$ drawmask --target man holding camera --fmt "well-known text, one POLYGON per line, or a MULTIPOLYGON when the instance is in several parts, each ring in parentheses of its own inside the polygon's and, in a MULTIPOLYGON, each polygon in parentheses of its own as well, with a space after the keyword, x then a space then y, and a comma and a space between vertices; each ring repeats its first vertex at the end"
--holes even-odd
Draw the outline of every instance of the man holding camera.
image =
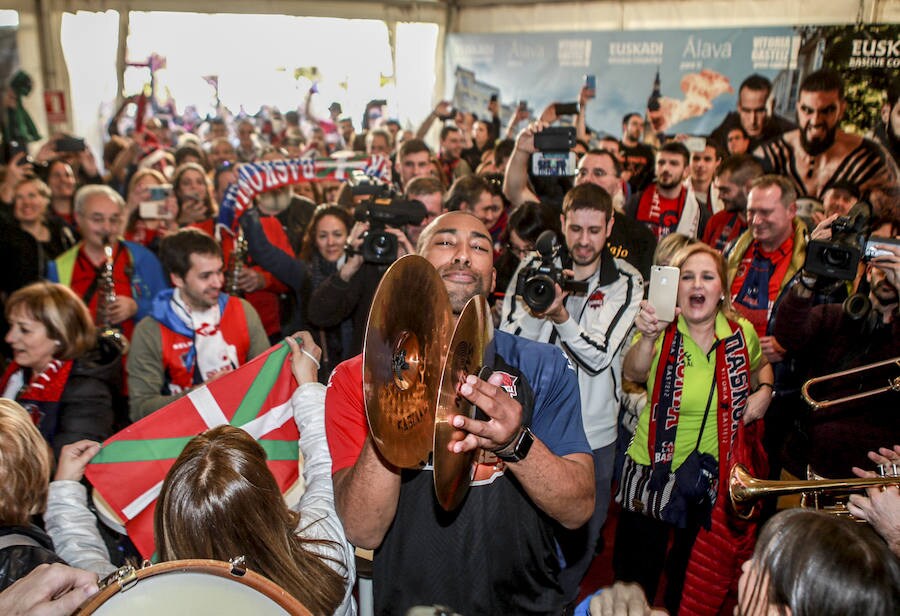
MULTIPOLYGON (((648 277, 657 240, 646 227, 626 216, 619 210, 624 201, 622 175, 622 164, 612 152, 605 150, 591 149, 578 162, 577 174, 574 181, 575 185, 590 184, 603 188, 613 200, 615 224, 611 236, 607 237, 607 246, 614 257, 623 259, 638 269, 643 276, 648 277)), ((541 197, 529 187, 528 164, 531 155, 536 152, 535 135, 541 133, 548 125, 539 120, 522 130, 516 139, 515 148, 505 174, 503 188, 504 193, 514 208, 527 201, 540 201, 541 197)))
MULTIPOLYGON (((868 290, 856 298, 865 304, 862 310, 848 310, 839 303, 814 304, 823 286, 840 282, 825 280, 809 271, 818 268, 807 260, 798 281, 779 304, 774 324, 774 333, 791 355, 799 358, 805 370, 800 376, 803 380, 897 357, 900 353, 900 317, 898 310, 898 291, 900 284, 900 223, 894 218, 874 227, 868 241, 876 251, 866 260, 864 285, 868 290)), ((801 477, 808 464, 818 473, 831 477, 847 477, 854 466, 864 468, 870 465, 866 453, 882 444, 900 442, 900 416, 890 408, 896 406, 897 394, 889 392, 877 396, 841 404, 838 412, 809 413, 805 405, 800 416, 802 429, 792 431, 784 448, 785 466, 791 473, 801 477)), ((882 370, 874 369, 867 372, 822 384, 812 391, 817 399, 834 399, 839 396, 880 387, 896 375, 896 366, 892 364, 882 370)))
POLYGON ((541 257, 524 258, 519 268, 517 287, 524 297, 506 294, 500 329, 529 339, 558 345, 575 366, 580 389, 583 422, 594 460, 596 498, 594 511, 588 523, 576 531, 563 533, 560 542, 567 563, 560 579, 567 599, 574 600, 581 580, 592 562, 595 548, 608 508, 615 450, 616 430, 621 382, 621 349, 638 311, 643 292, 643 280, 639 272, 625 261, 613 258, 605 244, 615 222, 610 195, 593 183, 581 183, 567 193, 563 203, 562 226, 566 241, 566 254, 558 257, 539 244, 541 257), (536 285, 546 284, 528 273, 535 266, 546 272, 549 268, 556 279, 551 302, 549 294, 535 293, 536 285), (573 287, 572 280, 584 283, 587 292, 579 295, 564 291, 562 287, 573 287), (563 270, 572 277, 562 278, 563 270))

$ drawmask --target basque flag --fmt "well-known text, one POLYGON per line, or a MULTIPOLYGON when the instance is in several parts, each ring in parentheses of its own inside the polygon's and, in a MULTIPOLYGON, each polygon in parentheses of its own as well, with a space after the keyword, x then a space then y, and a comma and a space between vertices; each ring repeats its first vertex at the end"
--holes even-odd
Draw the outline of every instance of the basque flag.
POLYGON ((228 424, 242 428, 257 440, 267 453, 269 467, 283 493, 295 485, 299 476, 298 433, 289 401, 298 384, 290 371, 289 349, 284 341, 235 371, 197 389, 137 422, 108 439, 86 470, 86 476, 100 496, 124 523, 129 536, 144 558, 150 558, 154 554, 153 519, 156 501, 166 474, 187 443, 195 436, 213 427, 228 424))

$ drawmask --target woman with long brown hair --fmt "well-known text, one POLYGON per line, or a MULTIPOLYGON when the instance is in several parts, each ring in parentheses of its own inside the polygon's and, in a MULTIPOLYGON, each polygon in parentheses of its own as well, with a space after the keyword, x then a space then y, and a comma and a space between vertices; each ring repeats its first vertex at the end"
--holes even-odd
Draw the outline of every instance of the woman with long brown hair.
MULTIPOLYGON (((318 616, 352 616, 357 612, 352 593, 355 570, 354 554, 335 510, 330 458, 324 430, 324 386, 316 382, 320 352, 307 331, 288 339, 292 352, 292 372, 299 385, 290 402, 300 435, 299 448, 302 455, 305 490, 296 505, 289 509, 267 464, 265 449, 246 432, 226 424, 200 434, 187 444, 166 476, 155 508, 154 533, 159 560, 212 559, 224 561, 243 555, 250 569, 272 580, 318 616)), ((81 536, 83 545, 99 544, 82 516, 87 511, 83 492, 63 494, 64 483, 76 484, 98 448, 83 440, 62 453, 79 459, 68 463, 66 473, 57 473, 47 510, 54 522, 50 530, 54 543, 69 547, 74 534, 81 536)), ((70 564, 102 573, 105 562, 82 560, 82 553, 66 549, 63 553, 70 564)))
POLYGON ((225 560, 244 554, 250 568, 271 579, 303 603, 314 614, 353 614, 355 610, 351 595, 354 557, 334 508, 330 472, 331 461, 324 435, 324 386, 316 382, 319 351, 308 332, 302 332, 300 345, 292 338, 287 339, 292 349, 292 367, 299 386, 291 400, 300 435, 300 445, 303 456, 306 489, 295 512, 288 508, 273 476, 266 466, 266 453, 260 445, 243 430, 230 426, 220 426, 195 437, 185 448, 166 476, 155 511, 155 535, 161 559, 204 558, 225 560))

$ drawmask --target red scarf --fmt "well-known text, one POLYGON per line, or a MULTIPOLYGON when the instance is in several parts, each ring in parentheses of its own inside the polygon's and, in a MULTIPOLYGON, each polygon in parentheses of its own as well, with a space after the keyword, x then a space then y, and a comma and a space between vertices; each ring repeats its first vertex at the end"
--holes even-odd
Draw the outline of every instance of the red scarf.
MULTIPOLYGON (((43 436, 50 442, 57 430, 59 404, 73 365, 73 361, 53 359, 41 373, 33 375, 29 381, 20 389, 15 398, 29 413, 34 423, 40 430, 43 436)), ((7 367, 0 382, 0 394, 5 390, 9 381, 16 372, 28 370, 13 361, 7 367)))
POLYGON ((678 199, 661 198, 659 194, 657 185, 654 183, 646 188, 641 196, 637 212, 636 219, 646 224, 658 239, 663 237, 676 230, 684 208, 687 194, 686 188, 682 186, 678 199))
MULTIPOLYGON (((768 465, 762 442, 764 426, 760 419, 746 427, 742 421, 742 414, 750 389, 749 359, 746 372, 724 374, 717 372, 719 380, 719 477, 718 496, 712 512, 710 529, 701 528, 694 543, 687 569, 682 601, 679 612, 680 616, 714 616, 721 613, 730 613, 737 597, 737 585, 743 563, 751 557, 754 548, 757 522, 737 518, 732 511, 728 495, 728 479, 734 464, 741 463, 755 476, 767 476, 768 465), (722 393, 723 387, 732 397, 733 412, 723 401, 722 393), (726 387, 722 380, 731 380, 731 385, 726 387)), ((719 345, 727 361, 742 361, 746 356, 746 345, 742 335, 739 343, 732 336, 719 345)), ((717 367, 720 354, 717 350, 717 367)))
MULTIPOLYGON (((715 376, 718 399, 717 423, 719 440, 719 482, 717 503, 728 497, 722 492, 727 489, 727 472, 722 476, 723 469, 730 471, 730 457, 750 391, 750 363, 748 346, 740 325, 729 319, 728 324, 732 333, 726 338, 717 340, 714 346, 716 354, 715 376)), ((683 335, 678 331, 676 319, 667 327, 662 344, 652 396, 653 401, 649 421, 649 434, 648 443, 651 465, 654 469, 654 475, 664 482, 672 463, 684 381, 684 352, 683 335)))

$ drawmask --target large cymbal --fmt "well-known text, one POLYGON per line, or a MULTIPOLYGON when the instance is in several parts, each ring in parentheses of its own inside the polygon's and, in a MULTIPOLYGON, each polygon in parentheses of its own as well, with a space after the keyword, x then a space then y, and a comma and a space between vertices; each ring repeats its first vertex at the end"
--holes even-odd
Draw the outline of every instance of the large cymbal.
POLYGON ((379 451, 390 463, 402 468, 419 468, 426 464, 433 445, 434 402, 437 398, 441 365, 452 324, 452 316, 448 294, 442 280, 433 266, 424 258, 409 254, 396 261, 384 275, 377 290, 370 310, 363 354, 363 381, 366 411, 371 434, 379 451))
POLYGON ((435 491, 440 504, 447 511, 453 510, 461 503, 468 491, 474 468, 473 462, 478 451, 458 454, 448 451, 448 445, 456 429, 448 423, 449 416, 458 414, 475 417, 475 406, 457 393, 469 374, 478 374, 484 362, 485 349, 493 337, 493 325, 487 303, 483 296, 479 295, 468 301, 458 319, 443 364, 435 414, 433 459, 435 491))

